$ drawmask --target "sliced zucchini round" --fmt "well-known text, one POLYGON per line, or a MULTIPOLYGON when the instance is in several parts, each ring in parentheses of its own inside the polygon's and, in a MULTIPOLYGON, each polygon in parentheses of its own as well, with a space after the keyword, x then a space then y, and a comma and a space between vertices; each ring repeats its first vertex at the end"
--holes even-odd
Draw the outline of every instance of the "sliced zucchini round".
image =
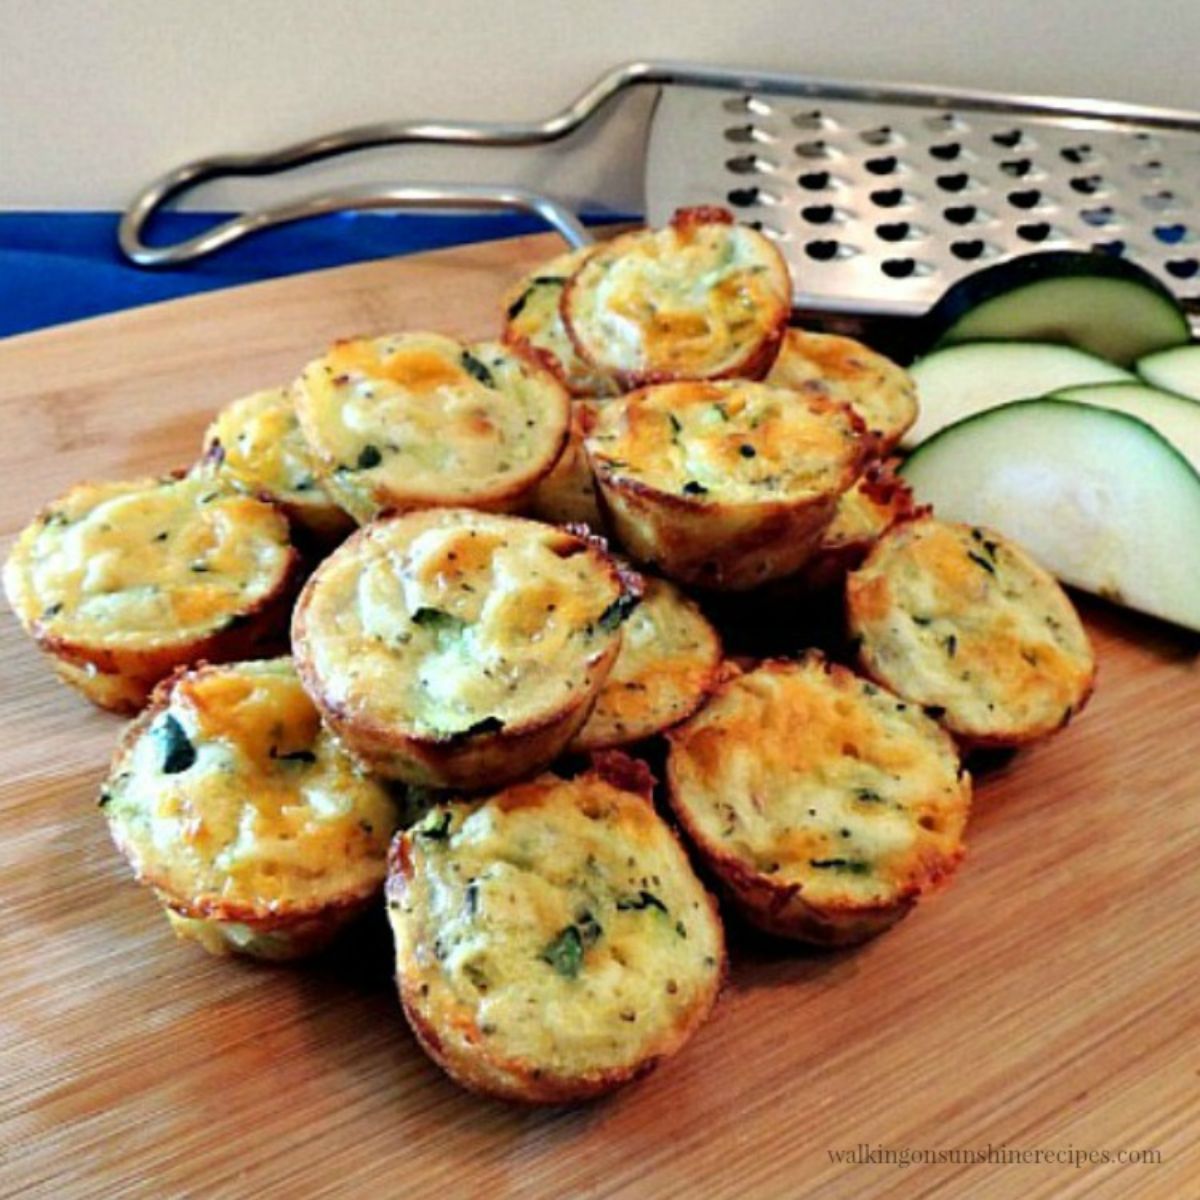
POLYGON ((1196 470, 1200 472, 1200 404, 1187 398, 1139 383, 1115 383, 1070 388, 1057 391, 1052 398, 1070 400, 1123 413, 1146 422, 1171 443, 1173 447, 1185 456, 1196 470))
POLYGON ((919 417, 902 441, 904 446, 916 446, 944 427, 982 411, 1013 400, 1044 395, 1070 386, 1133 381, 1136 377, 1112 363, 1072 347, 1038 342, 1012 341, 1008 342, 984 341, 952 345, 933 351, 909 368, 918 390, 919 417))
POLYGON ((1200 630, 1200 474, 1151 426, 1127 414, 1060 399, 1044 398, 1011 403, 971 417, 941 431, 910 456, 901 470, 920 501, 932 503, 941 518, 993 526, 1018 541, 1063 581, 1143 612, 1200 630))
POLYGON ((1128 261, 1097 253, 1073 251, 1047 251, 1017 257, 970 274, 951 286, 925 317, 930 344, 943 345, 985 339, 1045 341, 1072 345, 1125 366, 1152 352, 1191 340, 1187 317, 1174 295, 1152 274, 1128 261))
POLYGON ((1200 344, 1188 344, 1156 352, 1139 358, 1134 366, 1137 374, 1152 386, 1170 391, 1200 401, 1200 344))

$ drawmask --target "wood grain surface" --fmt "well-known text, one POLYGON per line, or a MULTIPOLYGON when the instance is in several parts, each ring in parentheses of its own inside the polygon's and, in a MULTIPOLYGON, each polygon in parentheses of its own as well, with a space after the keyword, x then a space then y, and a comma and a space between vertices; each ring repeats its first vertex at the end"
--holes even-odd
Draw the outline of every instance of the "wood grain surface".
MULTIPOLYGON (((712 1020, 678 1058, 645 1081, 589 1108, 534 1112, 482 1101, 452 1086, 415 1046, 393 995, 387 934, 380 919, 316 964, 278 968, 215 958, 175 941, 150 894, 134 885, 110 843, 94 796, 120 725, 57 685, 6 609, 0 622, 0 1191, 6 1196, 87 1197, 892 1197, 1200 1197, 1200 691, 1196 638, 1096 603, 1083 604, 1102 664, 1094 703, 1061 738, 980 771, 967 860, 955 884, 881 939, 854 951, 811 954, 731 930, 733 976, 712 1020), (1029 1152, 1150 1152, 1160 1160, 1135 1164, 1001 1161, 1029 1152), (835 1162, 834 1152, 856 1150, 943 1153, 933 1164, 835 1162), (960 1161, 992 1146, 991 1161, 960 1161)), ((212 410, 238 394, 285 379, 335 336, 426 326, 480 336, 494 331, 499 291, 519 270, 558 248, 538 237, 331 271, 180 301, 0 343, 0 549, 40 505, 80 478, 131 476, 189 462, 212 410)))

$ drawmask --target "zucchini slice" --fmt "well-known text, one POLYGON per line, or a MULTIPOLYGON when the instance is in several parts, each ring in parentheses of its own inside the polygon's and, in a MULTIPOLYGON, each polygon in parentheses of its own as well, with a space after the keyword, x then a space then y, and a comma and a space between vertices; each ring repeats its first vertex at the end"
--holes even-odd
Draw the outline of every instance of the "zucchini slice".
POLYGON ((1150 425, 1190 462, 1194 469, 1200 472, 1200 404, 1187 398, 1139 383, 1114 383, 1062 389, 1054 393, 1052 398, 1070 400, 1123 413, 1141 420, 1150 425))
POLYGON ((1021 543, 1063 581, 1141 611, 1200 631, 1200 474, 1151 426, 1127 414, 1060 399, 1044 398, 1011 403, 976 415, 943 430, 914 453, 900 470, 922 502, 931 502, 942 518, 993 526, 1021 543))
POLYGON ((1154 275, 1128 261, 1102 254, 1073 251, 1049 251, 1020 256, 970 274, 951 286, 925 317, 930 342, 939 346, 984 339, 1045 341, 1072 345, 1125 366, 1157 350, 1187 342, 1191 336, 1187 316, 1174 296, 1154 275))
POLYGON ((1135 363, 1137 374, 1153 387, 1164 389, 1200 401, 1200 344, 1191 344, 1175 347, 1144 356, 1135 363))
POLYGON ((1018 399, 1041 396, 1070 386, 1134 381, 1136 377, 1112 363, 1072 347, 1036 342, 1003 342, 986 341, 957 344, 933 351, 909 368, 918 390, 919 417, 902 442, 905 446, 916 446, 944 427, 982 411, 1018 399))

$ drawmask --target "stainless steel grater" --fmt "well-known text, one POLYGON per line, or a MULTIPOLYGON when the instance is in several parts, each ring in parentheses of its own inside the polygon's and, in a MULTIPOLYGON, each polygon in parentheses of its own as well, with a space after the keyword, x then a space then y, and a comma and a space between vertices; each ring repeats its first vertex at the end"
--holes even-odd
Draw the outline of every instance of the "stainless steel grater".
POLYGON ((510 187, 439 185, 346 187, 238 216, 176 246, 152 247, 143 241, 144 226, 158 208, 182 192, 217 177, 272 174, 357 150, 396 144, 535 145, 564 139, 622 92, 639 85, 659 89, 646 145, 645 192, 647 222, 661 225, 679 205, 725 204, 776 241, 793 271, 796 308, 872 316, 919 316, 954 280, 991 261, 1037 249, 1096 250, 1129 258, 1156 274, 1196 314, 1200 304, 1200 114, 1096 101, 943 90, 921 86, 841 82, 685 64, 632 63, 608 73, 563 111, 538 123, 389 123, 347 130, 260 155, 224 156, 187 164, 154 181, 135 199, 120 224, 121 250, 141 266, 179 265, 273 225, 349 208, 446 207, 519 207, 538 212, 574 246, 589 238, 573 215, 549 197, 510 187))

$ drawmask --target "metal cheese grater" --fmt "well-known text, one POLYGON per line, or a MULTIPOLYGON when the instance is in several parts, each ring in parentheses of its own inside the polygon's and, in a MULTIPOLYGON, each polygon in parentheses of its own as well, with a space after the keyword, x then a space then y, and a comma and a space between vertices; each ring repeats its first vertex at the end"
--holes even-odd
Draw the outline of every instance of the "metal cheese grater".
POLYGON ((661 225, 679 205, 722 203, 776 241, 793 271, 796 308, 867 316, 914 316, 924 312, 950 283, 984 264, 1035 249, 1082 249, 1127 257, 1157 274, 1193 314, 1200 306, 1200 114, 1103 102, 945 90, 909 85, 856 84, 685 64, 629 63, 604 76, 567 108, 542 122, 514 124, 415 122, 359 127, 259 155, 223 156, 187 164, 153 182, 134 200, 120 224, 120 247, 134 263, 149 267, 186 263, 269 226, 345 209, 420 207, 516 207, 538 212, 574 246, 590 239, 574 215, 552 199, 522 189, 481 185, 365 186, 338 189, 236 217, 176 246, 151 247, 142 240, 145 224, 159 207, 192 187, 218 177, 272 174, 360 149, 413 143, 526 146, 563 140, 624 91, 643 85, 659 89, 645 149, 647 222, 661 225))

